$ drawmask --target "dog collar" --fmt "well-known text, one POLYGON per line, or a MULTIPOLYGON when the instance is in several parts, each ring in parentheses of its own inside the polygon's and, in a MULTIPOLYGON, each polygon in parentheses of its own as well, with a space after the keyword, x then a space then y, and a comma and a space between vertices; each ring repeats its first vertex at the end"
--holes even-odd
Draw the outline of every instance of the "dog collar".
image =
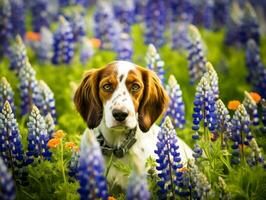
POLYGON ((124 139, 119 147, 112 147, 106 144, 105 138, 101 132, 98 133, 101 133, 97 136, 97 140, 99 143, 100 144, 103 155, 107 156, 111 156, 113 153, 117 158, 121 158, 123 157, 127 154, 129 150, 134 144, 137 141, 135 137, 136 133, 136 128, 135 128, 131 130, 130 131, 126 136, 125 139, 124 139))

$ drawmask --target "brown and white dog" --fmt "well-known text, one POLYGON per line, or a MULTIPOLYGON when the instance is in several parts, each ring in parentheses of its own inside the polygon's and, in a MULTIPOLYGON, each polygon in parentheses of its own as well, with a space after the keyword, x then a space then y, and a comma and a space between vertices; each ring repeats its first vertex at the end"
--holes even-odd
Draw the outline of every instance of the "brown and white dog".
MULTIPOLYGON (((133 166, 133 160, 138 160, 144 168, 144 164, 149 156, 156 158, 154 151, 156 149, 157 137, 159 127, 154 124, 160 115, 164 112, 167 107, 169 99, 167 94, 162 86, 158 77, 151 71, 126 61, 115 61, 102 68, 94 69, 87 72, 75 94, 74 101, 78 111, 86 122, 88 127, 100 140, 101 146, 107 147, 110 151, 124 145, 127 151, 112 157, 114 162, 118 159, 125 164, 133 166), (130 140, 130 145, 127 146, 127 139, 130 140), (132 159, 133 155, 136 159, 132 159), (133 134, 133 136, 128 135, 133 134)), ((115 183, 125 188, 127 184, 127 177, 114 166, 111 166, 108 176, 108 182, 115 183)), ((188 158, 192 158, 192 150, 179 138, 180 153, 182 161, 186 162, 188 158)), ((83 135, 82 142, 86 142, 88 131, 87 129, 83 135)), ((107 164, 110 158, 107 151, 104 155, 107 164)))

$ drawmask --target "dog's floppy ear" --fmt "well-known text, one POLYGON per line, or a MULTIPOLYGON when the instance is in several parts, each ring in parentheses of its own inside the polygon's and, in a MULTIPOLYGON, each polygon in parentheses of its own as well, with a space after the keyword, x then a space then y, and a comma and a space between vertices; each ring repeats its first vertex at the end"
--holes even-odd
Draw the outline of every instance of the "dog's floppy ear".
POLYGON ((99 97, 99 87, 98 89, 99 81, 99 75, 100 71, 96 69, 93 69, 86 72, 85 76, 82 81, 75 93, 74 98, 74 102, 77 109, 90 129, 92 129, 98 126, 102 118, 103 112, 102 104, 99 97))
POLYGON ((161 83, 159 79, 155 73, 149 70, 139 67, 138 68, 141 72, 144 85, 144 91, 143 95, 138 112, 139 127, 143 132, 147 132, 153 124, 168 106, 169 98, 161 83))

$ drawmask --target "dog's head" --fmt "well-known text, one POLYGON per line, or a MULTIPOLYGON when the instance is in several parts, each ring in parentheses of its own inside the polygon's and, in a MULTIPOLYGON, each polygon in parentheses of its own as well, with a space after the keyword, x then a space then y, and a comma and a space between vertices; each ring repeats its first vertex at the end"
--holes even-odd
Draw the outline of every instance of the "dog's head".
POLYGON ((114 128, 125 127, 129 129, 133 129, 138 125, 143 132, 147 132, 153 124, 165 109, 169 100, 167 94, 163 88, 158 77, 151 71, 138 66, 132 63, 124 61, 115 61, 100 69, 93 69, 87 72, 76 92, 74 97, 74 101, 77 109, 87 124, 89 128, 93 129, 98 126, 101 122, 104 122, 107 128, 114 128))

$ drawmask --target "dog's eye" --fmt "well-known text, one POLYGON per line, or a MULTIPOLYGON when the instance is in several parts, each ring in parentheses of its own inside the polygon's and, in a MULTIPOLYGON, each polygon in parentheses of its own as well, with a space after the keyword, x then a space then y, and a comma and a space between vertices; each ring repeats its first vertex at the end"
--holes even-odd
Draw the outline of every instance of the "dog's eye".
POLYGON ((132 83, 131 91, 134 92, 138 91, 140 89, 140 85, 136 83, 134 83, 133 85, 132 83))
POLYGON ((108 92, 112 92, 113 90, 113 88, 111 84, 107 84, 103 85, 103 87, 104 91, 108 92))

